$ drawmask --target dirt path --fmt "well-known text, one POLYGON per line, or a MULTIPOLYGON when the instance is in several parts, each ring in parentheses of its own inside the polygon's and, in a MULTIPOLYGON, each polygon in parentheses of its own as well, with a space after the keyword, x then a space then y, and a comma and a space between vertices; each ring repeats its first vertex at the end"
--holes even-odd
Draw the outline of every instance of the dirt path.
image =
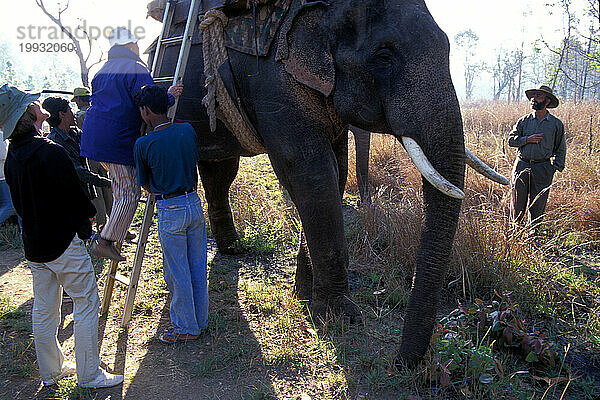
MULTIPOLYGON (((134 319, 126 330, 119 327, 125 291, 120 288, 115 290, 113 303, 107 317, 100 317, 101 350, 100 355, 104 367, 111 371, 125 374, 125 385, 113 389, 99 390, 93 396, 97 399, 225 399, 262 398, 262 394, 274 393, 270 383, 272 379, 277 379, 278 372, 264 366, 260 349, 242 309, 242 300, 233 295, 235 290, 222 290, 229 288, 236 289, 240 269, 250 265, 267 270, 285 270, 289 263, 283 267, 273 258, 215 256, 215 245, 211 242, 209 253, 211 265, 211 280, 218 278, 217 286, 221 292, 211 293, 211 321, 212 329, 195 342, 166 346, 156 339, 157 335, 168 327, 169 319, 166 293, 161 285, 154 282, 156 270, 161 261, 157 249, 150 246, 145 268, 155 269, 152 274, 144 271, 134 319), (149 298, 143 294, 149 286, 156 298, 149 298), (225 363, 216 363, 216 359, 221 359, 225 363)), ((30 274, 20 251, 11 250, 0 253, 0 293, 10 296, 11 303, 30 318, 33 294, 30 274)), ((0 398, 45 399, 55 398, 55 391, 39 387, 39 375, 35 370, 25 379, 12 376, 10 380, 2 379, 0 386, 0 398)), ((63 322, 59 331, 59 338, 68 359, 74 359, 72 328, 72 304, 62 304, 63 322)), ((128 259, 132 258, 132 246, 127 249, 128 259)), ((100 294, 104 286, 102 280, 99 285, 100 294)))

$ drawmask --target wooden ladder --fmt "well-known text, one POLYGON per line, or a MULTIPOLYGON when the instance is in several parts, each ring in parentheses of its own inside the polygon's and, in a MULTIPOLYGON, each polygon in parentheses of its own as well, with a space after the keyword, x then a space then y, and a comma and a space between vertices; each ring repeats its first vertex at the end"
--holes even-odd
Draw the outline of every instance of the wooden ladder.
MULTIPOLYGON (((163 15, 163 26, 157 42, 151 73, 156 83, 171 83, 173 86, 182 82, 187 63, 198 16, 201 0, 191 0, 189 11, 184 34, 176 37, 167 37, 172 25, 176 0, 168 0, 163 15), (174 76, 159 77, 166 45, 181 44, 180 50, 174 76)), ((117 272, 118 261, 111 261, 104 292, 101 309, 101 315, 107 315, 115 282, 119 282, 128 288, 123 314, 121 321, 121 327, 127 327, 132 315, 142 264, 155 207, 156 200, 154 195, 150 194, 144 203, 146 203, 142 225, 138 237, 138 241, 131 273, 129 278, 117 272)), ((173 121, 178 105, 177 98, 174 105, 169 109, 168 116, 173 121)), ((117 248, 121 250, 121 244, 117 243, 117 248)))

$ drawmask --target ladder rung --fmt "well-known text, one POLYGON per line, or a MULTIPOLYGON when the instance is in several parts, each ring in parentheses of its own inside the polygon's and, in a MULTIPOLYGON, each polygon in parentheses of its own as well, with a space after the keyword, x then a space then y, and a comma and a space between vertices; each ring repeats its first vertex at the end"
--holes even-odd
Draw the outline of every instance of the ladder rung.
POLYGON ((168 76, 170 77, 157 77, 153 78, 155 83, 172 83, 174 78, 173 76, 168 76))
POLYGON ((130 286, 130 282, 129 278, 128 278, 123 275, 119 273, 114 273, 116 274, 111 274, 110 276, 120 283, 126 286, 130 286))
POLYGON ((183 41, 184 37, 185 36, 175 36, 177 37, 166 38, 161 41, 161 45, 179 44, 180 43, 183 41))

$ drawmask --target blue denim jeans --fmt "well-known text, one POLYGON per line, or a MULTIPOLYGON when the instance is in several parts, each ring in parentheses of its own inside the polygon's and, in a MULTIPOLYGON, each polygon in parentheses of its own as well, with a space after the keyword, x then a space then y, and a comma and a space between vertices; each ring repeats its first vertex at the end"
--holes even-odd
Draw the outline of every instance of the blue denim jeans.
POLYGON ((4 222, 11 216, 17 214, 13 206, 9 189, 8 185, 5 180, 0 180, 0 225, 4 222))
POLYGON ((158 232, 163 254, 163 269, 165 281, 172 296, 170 307, 170 317, 176 333, 197 335, 207 326, 208 318, 207 252, 207 243, 205 222, 200 199, 196 193, 192 193, 172 198, 157 201, 158 219, 158 232))

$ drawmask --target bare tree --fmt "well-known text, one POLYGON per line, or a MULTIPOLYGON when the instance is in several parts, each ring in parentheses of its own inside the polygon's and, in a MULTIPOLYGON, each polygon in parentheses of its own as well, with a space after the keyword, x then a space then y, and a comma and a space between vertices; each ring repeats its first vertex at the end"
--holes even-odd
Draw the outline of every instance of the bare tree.
POLYGON ((104 53, 101 53, 98 60, 89 64, 88 64, 93 48, 93 40, 88 33, 81 26, 77 28, 82 31, 87 42, 88 46, 88 51, 86 56, 84 56, 80 42, 75 36, 73 32, 64 25, 62 18, 63 14, 67 11, 69 4, 69 0, 67 0, 62 7, 59 2, 57 16, 49 12, 43 0, 35 0, 36 4, 52 22, 54 22, 61 30, 72 42, 74 46, 75 52, 79 59, 82 85, 89 87, 89 69, 102 61, 104 53))
POLYGON ((466 99, 471 100, 473 92, 473 85, 475 77, 483 70, 483 64, 475 62, 476 49, 479 43, 479 38, 477 34, 470 29, 455 34, 455 41, 458 46, 464 53, 464 67, 465 89, 466 99))
POLYGON ((494 80, 494 99, 498 100, 505 91, 507 92, 507 101, 510 102, 518 97, 517 84, 520 73, 523 57, 522 51, 516 50, 503 52, 501 49, 497 54, 496 64, 492 68, 492 73, 494 80))
POLYGON ((564 18, 564 36, 559 47, 554 48, 544 41, 544 43, 553 60, 549 70, 548 82, 561 96, 577 101, 584 100, 588 95, 596 96, 600 82, 600 76, 598 67, 600 63, 600 39, 598 35, 600 23, 600 0, 587 0, 588 6, 583 13, 583 19, 576 11, 583 12, 574 7, 571 0, 554 0, 546 5, 559 9, 564 18), (585 21, 590 23, 585 29, 580 29, 585 21))

